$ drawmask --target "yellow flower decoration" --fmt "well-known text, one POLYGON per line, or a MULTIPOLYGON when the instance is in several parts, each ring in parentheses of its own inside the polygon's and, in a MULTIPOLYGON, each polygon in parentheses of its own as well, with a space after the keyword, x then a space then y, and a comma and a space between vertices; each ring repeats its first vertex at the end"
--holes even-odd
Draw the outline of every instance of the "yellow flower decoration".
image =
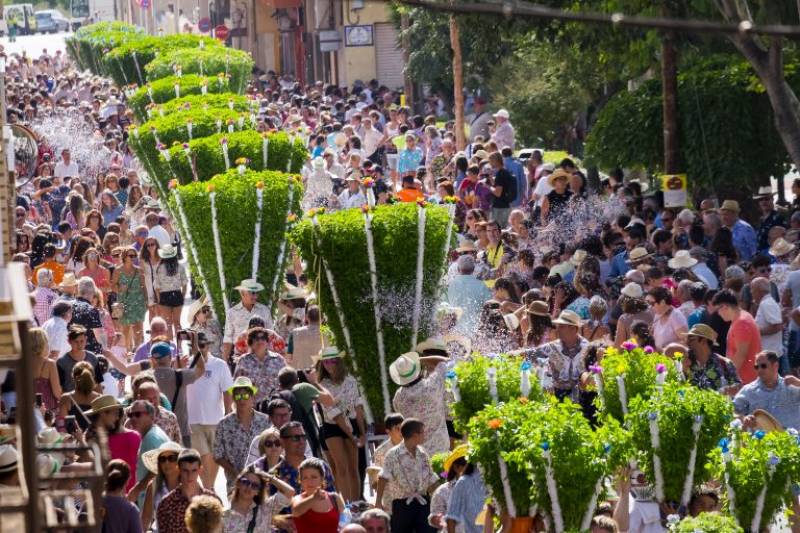
POLYGON ((258 181, 256 184, 256 188, 259 189, 263 189, 264 187, 264 182, 262 181, 258 181))
POLYGON ((209 183, 206 188, 207 192, 209 192, 210 193, 215 191, 215 185, 210 183, 209 183))

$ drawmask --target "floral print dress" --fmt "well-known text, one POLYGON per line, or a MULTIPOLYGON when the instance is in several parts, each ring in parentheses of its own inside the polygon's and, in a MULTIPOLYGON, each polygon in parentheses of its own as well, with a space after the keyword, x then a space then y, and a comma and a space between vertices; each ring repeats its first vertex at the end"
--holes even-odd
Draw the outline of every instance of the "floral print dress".
POLYGON ((425 426, 425 440, 422 446, 429 455, 449 451, 450 443, 446 425, 447 407, 445 401, 445 385, 446 363, 440 363, 435 370, 413 385, 400 387, 395 394, 393 402, 395 410, 407 418, 414 417, 420 420, 425 426))

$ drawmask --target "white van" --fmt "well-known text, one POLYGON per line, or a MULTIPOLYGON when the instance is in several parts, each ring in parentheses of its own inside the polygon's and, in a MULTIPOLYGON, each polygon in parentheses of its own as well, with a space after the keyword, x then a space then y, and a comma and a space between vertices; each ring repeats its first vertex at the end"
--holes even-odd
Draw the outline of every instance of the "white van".
POLYGON ((30 35, 36 33, 37 27, 34 9, 32 4, 28 3, 24 4, 10 4, 3 7, 3 18, 6 24, 7 31, 8 22, 11 18, 15 21, 18 35, 30 35))

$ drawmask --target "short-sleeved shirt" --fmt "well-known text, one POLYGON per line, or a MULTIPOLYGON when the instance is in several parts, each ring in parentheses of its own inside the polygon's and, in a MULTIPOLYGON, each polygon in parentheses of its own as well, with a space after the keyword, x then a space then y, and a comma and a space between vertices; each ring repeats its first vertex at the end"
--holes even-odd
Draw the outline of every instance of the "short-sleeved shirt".
MULTIPOLYGON (((159 533, 188 533, 185 522, 185 513, 191 502, 185 495, 179 486, 164 497, 159 504, 157 509, 156 516, 159 533)), ((213 490, 201 488, 201 495, 212 496, 219 499, 213 490)))
MULTIPOLYGON (((274 515, 279 513, 282 508, 289 506, 292 502, 283 494, 277 491, 277 493, 265 499, 264 503, 259 506, 253 530, 255 532, 269 532, 273 530, 272 525, 272 519, 274 515)), ((223 531, 232 533, 247 532, 253 518, 253 514, 256 504, 252 503, 246 514, 241 514, 232 508, 226 509, 223 515, 223 531)))
POLYGON ((188 419, 190 424, 216 425, 224 416, 223 394, 234 384, 228 364, 221 359, 211 356, 207 359, 205 373, 187 388, 185 398, 188 409, 188 419))
POLYGON ((463 476, 456 481, 451 492, 448 508, 445 518, 454 520, 464 528, 465 533, 479 533, 483 532, 483 527, 475 524, 476 518, 481 511, 487 496, 487 491, 480 474, 477 470, 471 474, 463 476))
POLYGON ((249 312, 240 302, 226 311, 223 342, 233 344, 239 334, 246 330, 249 322, 252 317, 259 317, 263 319, 267 329, 272 328, 272 320, 270 311, 268 307, 261 303, 256 303, 249 312))
POLYGON ((232 463, 237 473, 245 468, 250 444, 255 436, 272 426, 267 415, 254 410, 249 429, 245 429, 241 424, 235 412, 224 417, 219 423, 216 431, 213 452, 214 459, 225 459, 232 463))
POLYGON ((323 380, 321 384, 333 396, 335 403, 330 407, 323 407, 323 421, 330 424, 335 424, 334 418, 341 414, 347 419, 352 419, 356 417, 356 408, 363 403, 355 378, 351 375, 347 375, 341 383, 336 383, 328 379, 323 380))
POLYGON ((722 388, 742 383, 732 361, 716 353, 712 353, 709 359, 705 365, 701 367, 696 361, 691 361, 688 373, 688 379, 691 384, 702 389, 709 389, 718 391, 722 388))
MULTIPOLYGON (((760 330, 773 325, 783 323, 783 319, 780 306, 772 297, 771 295, 767 294, 759 302, 755 318, 756 324, 760 330)), ((761 335, 761 349, 775 352, 779 356, 783 354, 783 329, 769 335, 761 335)))
POLYGON ((747 311, 740 311, 740 316, 732 322, 727 337, 727 357, 732 360, 738 346, 743 342, 748 342, 748 351, 744 361, 737 369, 743 384, 747 384, 752 382, 758 378, 754 368, 755 358, 756 354, 761 351, 761 338, 759 330, 753 317, 747 311))
POLYGON ((506 198, 514 198, 516 195, 516 181, 509 171, 504 168, 497 170, 494 180, 494 185, 502 187, 502 192, 500 196, 493 196, 492 201, 492 207, 501 209, 504 208, 508 208, 512 205, 506 198), (513 195, 508 193, 513 191, 513 195))
MULTIPOLYGON (((75 388, 75 384, 71 374, 74 367, 79 361, 72 358, 70 351, 60 356, 56 361, 57 368, 59 379, 63 392, 72 392, 75 388)), ((97 365, 97 358, 95 354, 87 349, 84 352, 84 361, 88 362, 96 371, 97 365)))
POLYGON ((141 524, 141 518, 139 514, 139 510, 123 496, 104 495, 103 498, 103 507, 105 511, 102 529, 104 533, 141 533, 142 529, 141 524))
POLYGON ((688 331, 688 323, 685 315, 676 309, 672 309, 667 316, 656 316, 652 324, 652 330, 653 336, 657 349, 662 349, 669 344, 673 342, 680 342, 683 340, 678 334, 679 330, 688 331))
POLYGON ((249 377, 258 389, 255 398, 257 403, 270 396, 271 393, 279 388, 278 377, 278 373, 286 364, 284 358, 278 354, 273 352, 268 352, 263 361, 259 361, 257 357, 252 353, 246 354, 239 359, 234 372, 234 379, 240 376, 244 376, 249 377))
POLYGON ((775 387, 769 388, 759 379, 744 386, 735 396, 733 402, 736 413, 742 415, 752 414, 756 409, 763 409, 772 415, 786 428, 800 429, 800 387, 786 385, 784 378, 779 376, 775 387))
POLYGON ((298 383, 292 387, 292 392, 294 395, 296 400, 307 414, 312 414, 313 402, 319 397, 319 390, 309 383, 298 383))
POLYGON ((425 425, 425 440, 422 444, 426 452, 433 454, 449 451, 450 443, 446 425, 447 407, 445 399, 445 379, 446 367, 445 363, 440 363, 434 370, 415 384, 398 388, 393 399, 393 407, 406 418, 413 417, 417 418, 425 425))
POLYGON ((438 480, 431 466, 430 459, 425 450, 418 446, 413 456, 402 441, 387 452, 381 472, 380 477, 386 480, 395 482, 398 489, 398 494, 402 494, 402 498, 407 498, 424 495, 429 487, 438 480))
POLYGON ((70 325, 76 324, 84 327, 87 331, 87 338, 86 349, 93 352, 102 352, 103 347, 99 342, 96 337, 93 330, 98 329, 103 327, 99 310, 93 306, 87 301, 79 297, 73 302, 73 316, 70 325))
POLYGON ((145 466, 142 459, 143 454, 151 450, 157 449, 162 444, 170 441, 170 438, 157 426, 154 424, 142 438, 140 446, 136 469, 136 478, 137 482, 145 478, 149 472, 145 466))

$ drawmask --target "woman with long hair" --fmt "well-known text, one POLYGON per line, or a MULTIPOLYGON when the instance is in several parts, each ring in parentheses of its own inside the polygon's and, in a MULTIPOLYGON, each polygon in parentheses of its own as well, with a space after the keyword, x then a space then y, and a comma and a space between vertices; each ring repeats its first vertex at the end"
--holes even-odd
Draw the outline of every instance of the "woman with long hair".
POLYGON ((219 322, 214 316, 210 305, 205 298, 201 298, 189 306, 188 315, 188 320, 193 331, 203 334, 209 347, 209 353, 220 357, 221 352, 223 333, 219 322))
POLYGON ((58 407, 58 399, 62 394, 62 390, 55 361, 49 358, 50 353, 49 340, 45 331, 41 328, 31 328, 28 333, 33 360, 32 367, 34 371, 34 391, 42 396, 43 404, 47 410, 52 411, 58 407))
POLYGON ((614 339, 614 346, 620 348, 624 342, 632 337, 632 324, 636 321, 642 321, 651 325, 655 317, 642 295, 640 286, 637 293, 631 292, 628 286, 622 290, 630 292, 632 295, 623 295, 619 298, 618 303, 623 313, 617 321, 616 332, 614 339))
POLYGON ((16 230, 15 233, 16 240, 15 247, 15 253, 26 253, 31 251, 31 244, 29 235, 25 232, 21 230, 16 230))
POLYGON ((110 275, 108 269, 102 266, 100 254, 96 248, 89 248, 83 255, 83 263, 84 267, 78 274, 79 277, 87 276, 93 279, 97 288, 101 290, 104 294, 108 294, 111 290, 110 275))
POLYGON ((672 307, 672 295, 668 289, 664 287, 656 287, 648 292, 646 299, 654 312, 655 318, 651 326, 652 338, 655 344, 651 344, 657 349, 662 349, 672 342, 682 342, 686 333, 688 332, 688 324, 684 314, 672 307))
POLYGON ((91 230, 101 240, 105 235, 107 230, 104 224, 103 217, 99 211, 95 209, 91 209, 86 215, 85 228, 91 230))
POLYGON ((123 207, 111 190, 107 189, 100 194, 100 211, 102 215, 102 221, 105 226, 115 221, 117 217, 123 213, 123 207))
POLYGON ((130 218, 132 227, 134 227, 142 222, 144 215, 144 209, 138 209, 140 202, 143 198, 144 194, 140 185, 131 185, 128 192, 128 196, 124 213, 130 218))
POLYGON ((143 329, 142 325, 146 309, 146 302, 145 281, 141 269, 134 264, 137 255, 135 249, 131 247, 119 249, 121 265, 115 269, 111 281, 112 289, 117 295, 117 302, 122 305, 122 314, 119 321, 128 349, 132 349, 143 342, 143 329))
POLYGON ((344 352, 340 352, 335 346, 322 349, 316 366, 320 385, 330 393, 335 403, 329 407, 322 407, 322 422, 321 435, 327 449, 331 467, 338 486, 346 501, 355 501, 361 499, 362 488, 359 473, 359 448, 364 448, 366 441, 366 424, 362 398, 356 380, 349 372, 343 360, 344 352))
POLYGON ((142 531, 139 511, 135 505, 127 499, 126 495, 128 482, 131 478, 131 469, 127 463, 118 459, 113 459, 108 463, 103 500, 103 509, 104 507, 102 530, 123 533, 138 533, 142 531))
POLYGON ((553 340, 554 326, 549 311, 547 303, 543 301, 533 301, 526 307, 527 321, 527 330, 525 334, 525 346, 528 348, 533 348, 553 340))
POLYGON ((85 226, 84 207, 84 198, 79 194, 73 192, 68 195, 67 200, 67 204, 64 215, 63 220, 69 223, 73 231, 81 229, 85 226))
POLYGON ((284 451, 282 445, 280 438, 280 432, 278 428, 270 427, 261 433, 258 443, 259 459, 252 464, 262 470, 269 471, 279 462, 284 451))
POLYGON ((180 320, 184 302, 184 296, 188 282, 188 278, 184 265, 179 263, 176 248, 170 244, 166 244, 157 251, 161 261, 156 268, 154 284, 154 290, 158 304, 158 314, 167 321, 167 336, 172 340, 181 326, 180 320))
MULTIPOLYGON (((116 262, 114 258, 114 252, 121 244, 119 235, 108 231, 103 239, 101 247, 102 259, 106 266, 113 268, 116 262)), ((111 276, 111 271, 108 272, 111 276)))
POLYGON ((726 269, 730 266, 736 264, 738 260, 738 253, 733 242, 733 238, 731 230, 724 226, 719 228, 715 236, 709 246, 709 250, 716 255, 717 260, 715 265, 710 265, 713 269, 716 265, 716 274, 720 277, 724 274, 726 269))
POLYGON ((156 270, 160 262, 160 259, 158 254, 159 244, 158 240, 154 237, 146 237, 139 253, 139 264, 144 276, 146 292, 147 292, 147 309, 151 316, 157 315, 157 304, 156 295, 154 290, 156 270))
POLYGON ((84 269, 83 258, 84 254, 90 249, 95 248, 95 242, 90 238, 81 236, 75 242, 72 248, 72 252, 66 266, 68 270, 72 270, 74 272, 79 272, 84 269))
POLYGON ((291 505, 292 499, 295 495, 295 491, 291 485, 271 474, 258 468, 254 465, 250 465, 238 477, 230 498, 229 508, 225 510, 223 518, 225 532, 236 533, 268 532, 273 530, 273 516, 279 513, 281 509, 291 505), (277 491, 273 495, 267 496, 270 483, 277 491))
POLYGON ((72 368, 72 377, 75 384, 75 389, 71 392, 63 393, 59 401, 57 419, 64 419, 67 415, 75 417, 75 421, 83 432, 90 427, 90 422, 88 418, 84 413, 91 409, 91 402, 101 395, 95 391, 96 386, 94 369, 90 363, 86 361, 80 361, 72 368))
POLYGON ((104 293, 98 288, 95 290, 95 295, 91 302, 92 304, 99 312, 102 325, 102 334, 98 340, 106 349, 110 349, 114 344, 116 331, 113 319, 107 307, 104 293))
POLYGON ((149 472, 155 476, 147 485, 145 492, 145 496, 141 511, 142 523, 145 529, 157 533, 157 525, 155 519, 158 507, 162 499, 179 485, 179 469, 177 461, 179 453, 183 448, 175 442, 168 441, 156 449, 145 453, 142 457, 142 461, 149 472))
POLYGON ((321 460, 314 458, 308 458, 301 463, 298 470, 301 492, 292 498, 292 515, 296 533, 336 533, 338 529, 339 516, 344 510, 344 501, 338 493, 328 491, 325 483, 324 466, 321 460))
POLYGON ((465 224, 464 226, 465 236, 471 240, 476 241, 478 238, 478 224, 487 220, 485 212, 480 209, 474 208, 468 210, 465 217, 465 224))

